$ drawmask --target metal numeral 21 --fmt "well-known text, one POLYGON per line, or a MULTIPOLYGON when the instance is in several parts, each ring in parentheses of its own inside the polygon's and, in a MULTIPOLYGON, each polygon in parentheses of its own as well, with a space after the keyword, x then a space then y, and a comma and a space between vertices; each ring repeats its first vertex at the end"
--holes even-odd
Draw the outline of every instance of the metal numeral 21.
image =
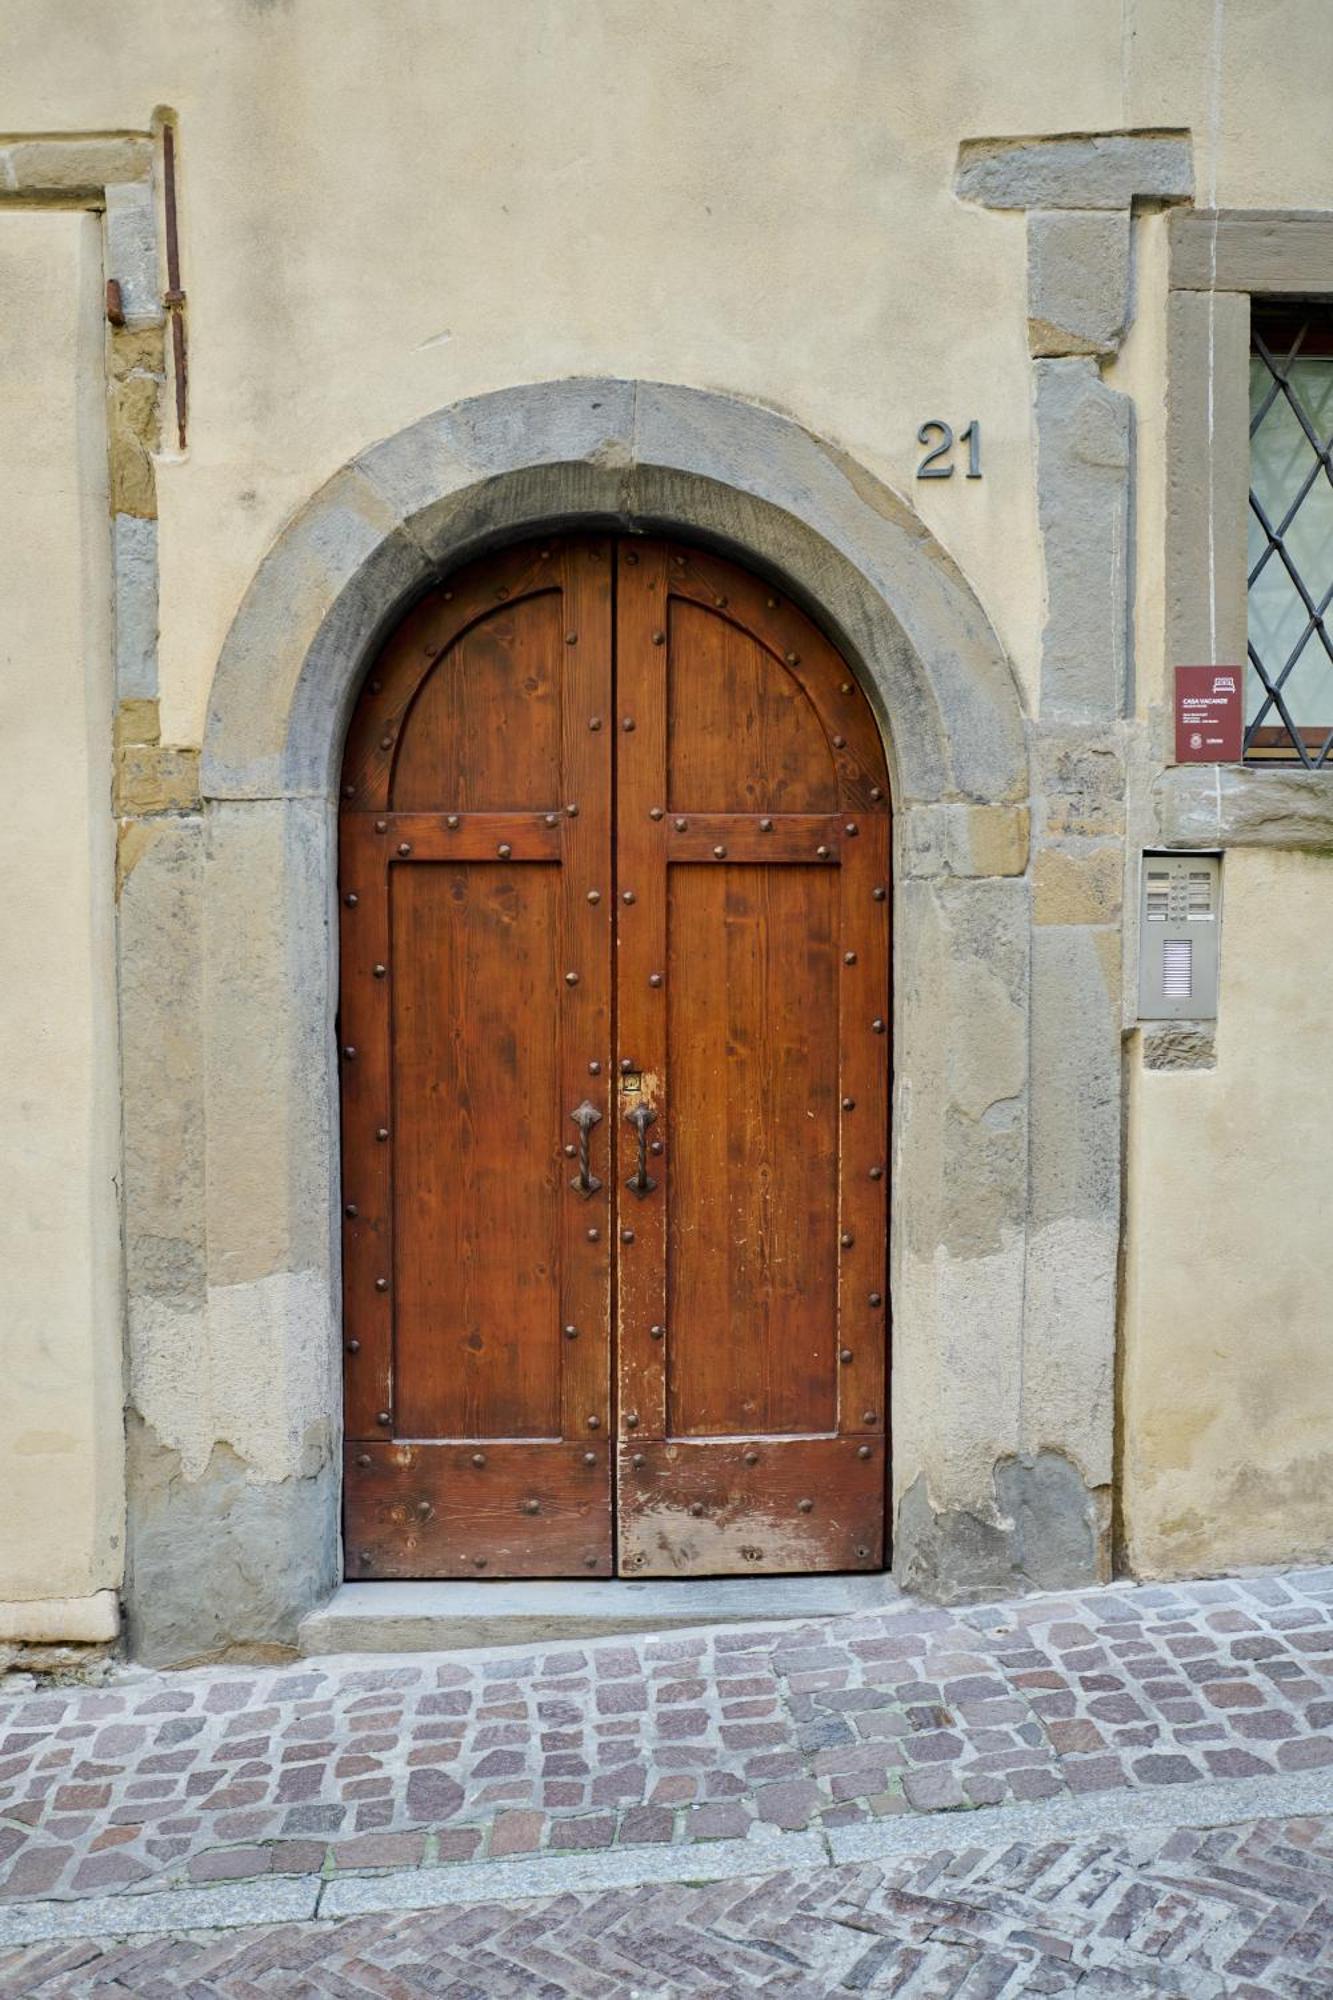
MULTIPOLYGON (((938 434, 939 441, 925 455, 916 469, 917 479, 941 479, 953 476, 955 466, 947 460, 954 444, 954 433, 951 425, 941 420, 929 420, 921 425, 916 437, 923 446, 931 443, 931 434, 938 434)), ((961 433, 959 442, 968 446, 968 468, 965 476, 969 479, 981 479, 981 430, 979 420, 973 419, 961 433)))

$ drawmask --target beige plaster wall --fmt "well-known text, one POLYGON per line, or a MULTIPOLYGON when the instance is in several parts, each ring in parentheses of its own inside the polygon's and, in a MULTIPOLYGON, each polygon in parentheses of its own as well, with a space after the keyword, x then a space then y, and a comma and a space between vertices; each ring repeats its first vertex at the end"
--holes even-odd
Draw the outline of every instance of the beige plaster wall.
POLYGON ((117 1178, 119 1142, 112 932, 111 714, 105 449, 100 322, 101 240, 97 219, 73 214, 0 214, 0 465, 0 795, 0 1226, 0 1465, 4 1465, 0 1547, 0 1627, 7 1636, 105 1637, 105 1617, 46 1605, 40 1633, 28 1631, 12 1600, 87 1599, 119 1582, 122 1550, 121 1323, 117 1178))
MULTIPOLYGON (((1333 1036, 1321 998, 1320 961, 1333 903, 1333 858, 1235 847, 1224 858, 1222 978, 1215 1070, 1145 1071, 1139 1035, 1127 1050, 1126 1229, 1122 1293, 1119 1497, 1122 1557, 1137 1574, 1170 1576, 1330 1553, 1333 1548, 1333 1315, 1318 1273, 1333 1166, 1329 1071, 1333 1036)), ((1333 208, 1333 151, 1326 143, 1333 46, 1327 9, 1314 0, 1180 0, 1172 6, 1125 8, 1137 27, 1132 119, 1192 126, 1200 207, 1333 208), (1271 54, 1278 41, 1303 51, 1303 70, 1285 107, 1271 54)), ((1170 680, 1163 587, 1169 435, 1166 422, 1166 217, 1146 217, 1137 228, 1138 319, 1107 379, 1136 398, 1135 710, 1142 728, 1133 745, 1126 909, 1137 910, 1139 847, 1155 835, 1146 806, 1152 777, 1170 751, 1170 680)), ((1135 1015, 1136 937, 1127 932, 1126 1020, 1135 1015)), ((1243 601, 1243 578, 1216 577, 1218 601, 1243 601)), ((1233 467, 1236 443, 1221 435, 1217 447, 1233 467)))
POLYGON ((571 373, 631 375, 737 390, 794 411, 910 496, 972 580, 1029 685, 1034 678, 1042 589, 1031 474, 1023 218, 965 208, 950 193, 957 142, 968 136, 1169 125, 1195 129, 1200 182, 1227 202, 1333 200, 1324 118, 1330 58, 1317 0, 1258 7, 1211 0, 1105 1, 957 0, 945 13, 898 0, 454 0, 284 0, 279 6, 215 0, 163 11, 153 0, 3 0, 6 123, 11 130, 142 128, 158 102, 180 113, 184 277, 190 300, 192 423, 188 460, 162 468, 164 741, 198 742, 212 666, 237 600, 281 523, 314 486, 370 441, 458 398, 517 381, 571 373), (917 426, 928 417, 983 424, 985 481, 916 482, 917 426), (1261 60, 1277 12, 1300 63, 1261 60))
POLYGON ((1333 926, 1333 857, 1235 848, 1224 859, 1221 1004, 1214 1071, 1143 1071, 1137 1046, 1131 1051, 1133 1143, 1128 1170, 1128 1227, 1123 1380, 1123 1522, 1130 1565, 1137 1573, 1165 1575, 1327 1553, 1333 1542, 1333 1312, 1328 1293, 1329 1189, 1333 1179, 1333 1025, 1326 1002, 1328 937, 1333 926))

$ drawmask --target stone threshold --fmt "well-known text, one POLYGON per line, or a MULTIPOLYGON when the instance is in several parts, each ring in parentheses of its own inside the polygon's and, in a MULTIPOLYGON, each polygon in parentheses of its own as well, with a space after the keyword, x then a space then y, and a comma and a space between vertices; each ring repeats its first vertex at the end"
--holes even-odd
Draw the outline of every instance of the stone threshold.
POLYGON ((886 1572, 873 1575, 825 1575, 635 1581, 626 1579, 345 1583, 300 1622, 299 1649, 306 1656, 367 1652, 452 1651, 616 1637, 674 1629, 839 1617, 909 1603, 886 1572))

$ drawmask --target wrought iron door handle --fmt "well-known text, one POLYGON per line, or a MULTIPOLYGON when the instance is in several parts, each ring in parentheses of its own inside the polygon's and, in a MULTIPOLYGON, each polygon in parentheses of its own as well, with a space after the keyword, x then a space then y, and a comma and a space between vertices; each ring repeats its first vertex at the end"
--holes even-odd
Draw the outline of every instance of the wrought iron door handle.
POLYGON ((627 1179, 626 1186, 639 1197, 646 1197, 658 1184, 647 1172, 647 1130, 658 1119, 656 1110, 645 1103, 640 1103, 625 1114, 626 1121, 636 1129, 638 1150, 636 1171, 627 1179))
POLYGON ((602 1187, 602 1181, 590 1171, 590 1137, 592 1130, 602 1119, 602 1112, 586 1099, 569 1115, 579 1130, 578 1155, 578 1172, 569 1185, 583 1197, 588 1198, 602 1187))

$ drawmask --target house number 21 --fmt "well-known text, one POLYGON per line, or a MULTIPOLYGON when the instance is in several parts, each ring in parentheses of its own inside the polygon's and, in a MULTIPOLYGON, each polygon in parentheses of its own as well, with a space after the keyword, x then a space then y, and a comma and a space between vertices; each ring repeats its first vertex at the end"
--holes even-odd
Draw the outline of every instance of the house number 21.
MULTIPOLYGON (((921 425, 916 437, 922 445, 932 445, 916 468, 917 479, 942 479, 952 477, 955 469, 950 457, 955 441, 953 427, 942 420, 929 420, 921 425)), ((961 433, 958 442, 968 447, 967 479, 981 479, 981 430, 979 420, 973 419, 961 433)))

